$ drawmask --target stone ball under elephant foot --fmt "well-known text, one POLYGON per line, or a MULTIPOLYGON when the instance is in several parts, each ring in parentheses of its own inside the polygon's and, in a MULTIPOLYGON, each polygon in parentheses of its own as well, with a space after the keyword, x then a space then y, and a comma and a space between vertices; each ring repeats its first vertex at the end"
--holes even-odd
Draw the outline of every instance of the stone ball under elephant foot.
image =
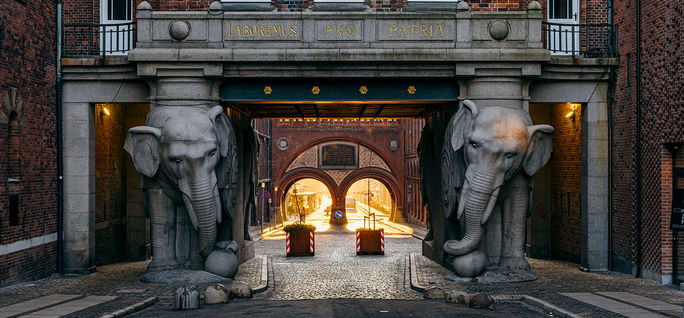
POLYGON ((205 268, 207 272, 220 276, 228 278, 234 278, 237 273, 239 264, 237 258, 234 254, 229 252, 225 250, 215 250, 209 254, 205 262, 205 268))
POLYGON ((480 275, 484 272, 486 264, 486 256, 480 251, 473 251, 473 252, 460 256, 455 257, 452 262, 453 267, 455 272, 458 276, 465 277, 476 277, 480 275))
POLYGON ((252 288, 247 284, 243 282, 237 281, 236 281, 231 284, 229 288, 229 292, 230 298, 252 298, 253 294, 252 288))

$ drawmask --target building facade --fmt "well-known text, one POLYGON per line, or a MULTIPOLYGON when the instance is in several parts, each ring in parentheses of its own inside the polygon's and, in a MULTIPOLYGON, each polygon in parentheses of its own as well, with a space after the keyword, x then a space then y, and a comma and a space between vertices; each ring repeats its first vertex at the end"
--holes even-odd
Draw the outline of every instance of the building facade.
POLYGON ((56 3, 50 2, 9 1, 1 3, 0 18, 0 49, 3 53, 0 62, 0 285, 25 280, 41 278, 57 271, 58 176, 57 161, 58 156, 56 90, 57 63, 56 54, 57 50, 56 3))
MULTIPOLYGON (((243 170, 232 237, 241 243, 241 259, 250 258, 250 239, 244 234, 250 207, 262 183, 275 195, 301 176, 314 176, 338 191, 337 205, 343 204, 343 188, 362 173, 333 176, 317 162, 304 162, 326 142, 351 143, 382 159, 373 174, 396 192, 395 218, 430 225, 433 239, 424 242, 424 254, 441 263, 445 259, 439 243, 459 235, 446 230, 456 220, 446 217, 438 195, 441 191, 441 153, 445 124, 463 99, 471 99, 481 106, 522 107, 536 122, 554 125, 552 161, 535 177, 534 198, 528 224, 527 249, 530 257, 566 259, 593 271, 614 270, 667 283, 676 280, 678 249, 670 223, 679 195, 677 150, 682 141, 681 67, 678 40, 681 29, 681 0, 649 6, 632 1, 590 1, 586 0, 429 2, 396 0, 335 2, 319 1, 269 1, 63 0, 61 32, 57 33, 56 20, 44 19, 45 60, 17 62, 50 66, 53 39, 45 35, 61 35, 63 84, 59 101, 48 94, 31 103, 63 107, 64 181, 64 240, 29 242, 53 256, 64 250, 64 261, 40 258, 30 248, 0 256, 4 268, 10 268, 1 283, 47 275, 63 265, 65 273, 87 273, 97 266, 126 259, 139 260, 149 257, 149 222, 145 217, 139 175, 122 147, 128 128, 143 124, 150 108, 174 105, 223 105, 237 130, 241 164, 259 167, 257 176, 243 170), (262 141, 257 162, 246 150, 254 138, 262 141), (364 130, 379 117, 381 124, 377 134, 364 130), (25 269, 20 257, 26 257, 36 263, 25 269), (400 150, 392 151, 388 141, 395 137, 400 150), (335 126, 336 137, 326 134, 335 126), (620 26, 619 39, 613 22, 620 26)), ((9 180, 0 190, 1 246, 6 252, 31 238, 55 234, 59 213, 41 210, 23 219, 29 227, 46 231, 16 234, 12 194, 18 191, 43 198, 57 197, 57 176, 37 171, 50 184, 42 191, 9 180)), ((55 84, 54 77, 15 73, 18 68, 3 63, 3 90, 25 92, 10 77, 29 83, 55 84)), ((13 142, 17 125, 8 114, 7 129, 0 121, 1 134, 7 134, 7 159, 0 158, 0 172, 15 175, 13 142)), ((43 149, 55 149, 49 138, 59 138, 49 110, 24 123, 49 135, 43 149)), ((29 49, 4 35, 2 47, 16 49, 15 58, 21 59, 29 49)), ((56 152, 36 151, 45 164, 56 171, 56 152)), ((18 0, 1 6, 18 6, 2 12, 24 12, 18 0)), ((46 3, 40 9, 47 18, 56 9, 46 3)), ((2 16, 7 22, 20 15, 2 16)), ((15 34, 36 35, 21 29, 15 34)), ((49 73, 50 67, 34 68, 49 73)))

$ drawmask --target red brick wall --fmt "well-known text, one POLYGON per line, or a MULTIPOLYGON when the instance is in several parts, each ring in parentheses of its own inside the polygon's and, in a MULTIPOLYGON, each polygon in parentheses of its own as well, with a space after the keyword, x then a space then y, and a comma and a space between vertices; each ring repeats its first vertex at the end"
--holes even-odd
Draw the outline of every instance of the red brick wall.
POLYGON ((620 270, 629 271, 631 266, 636 265, 636 211, 636 187, 642 188, 642 264, 644 269, 653 273, 666 273, 668 260, 663 254, 663 242, 668 242, 670 233, 662 229, 664 221, 661 178, 668 172, 662 170, 663 164, 662 153, 664 144, 684 141, 684 113, 682 105, 683 86, 684 81, 681 62, 684 57, 681 49, 682 21, 681 9, 684 5, 682 0, 642 3, 641 10, 641 94, 640 103, 642 117, 640 123, 635 123, 637 102, 636 97, 636 9, 634 1, 615 0, 615 21, 620 27, 619 47, 621 59, 617 77, 613 114, 613 175, 613 256, 622 261, 614 264, 620 270), (635 142, 641 142, 641 166, 636 166, 635 142), (640 140, 636 140, 636 124, 641 125, 642 135, 640 140), (636 184, 636 169, 641 169, 642 183, 636 184), (628 74, 627 61, 630 65, 628 74))
MULTIPOLYGON (((24 103, 17 116, 18 146, 11 157, 21 159, 15 162, 17 167, 13 174, 18 176, 21 182, 8 184, 8 176, 10 128, 7 121, 0 120, 0 244, 8 244, 56 232, 57 206, 57 195, 55 119, 55 36, 56 6, 54 1, 1 1, 0 6, 0 63, 0 98, 14 88, 24 103), (9 226, 9 194, 19 195, 19 225, 9 226)), ((56 271, 55 243, 0 256, 0 286, 10 282, 37 278, 46 276, 56 271)), ((2 104, 0 110, 7 119, 10 114, 10 105, 2 104)))
POLYGON ((418 223, 427 225, 427 214, 423 207, 420 183, 419 159, 417 150, 425 120, 423 119, 408 119, 404 120, 405 128, 405 145, 402 145, 405 153, 406 167, 406 202, 404 208, 406 216, 406 220, 411 223, 418 223))
POLYGON ((572 116, 566 117, 568 113, 572 111, 570 104, 560 104, 554 105, 551 115, 551 124, 554 128, 553 139, 553 153, 549 164, 551 168, 552 207, 551 214, 551 234, 550 251, 553 258, 562 259, 578 263, 580 261, 581 239, 580 195, 581 191, 581 105, 576 105, 572 116))
POLYGON ((125 222, 126 210, 126 158, 128 154, 123 151, 123 144, 126 136, 125 117, 125 106, 113 104, 100 104, 95 106, 95 133, 96 137, 95 148, 96 162, 95 166, 96 210, 96 265, 103 265, 125 260, 126 234, 125 222), (105 113, 104 109, 109 110, 109 116, 105 113))

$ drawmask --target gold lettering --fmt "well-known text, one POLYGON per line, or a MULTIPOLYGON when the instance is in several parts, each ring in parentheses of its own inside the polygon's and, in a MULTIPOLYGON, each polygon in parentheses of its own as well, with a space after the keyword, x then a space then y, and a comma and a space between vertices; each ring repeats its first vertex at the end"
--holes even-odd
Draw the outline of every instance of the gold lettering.
POLYGON ((237 36, 242 36, 242 30, 240 25, 236 25, 235 28, 235 32, 237 36))
POLYGON ((434 36, 433 35, 433 27, 432 23, 429 27, 430 32, 429 33, 430 37, 434 36))
POLYGON ((273 26, 274 30, 274 34, 275 33, 282 37, 283 36, 282 32, 283 30, 282 25, 276 25, 278 26, 273 26))
POLYGON ((294 37, 298 36, 297 35, 296 25, 290 25, 289 30, 290 28, 291 33, 290 36, 294 37))
POLYGON ((228 30, 226 31, 228 31, 228 35, 229 37, 233 36, 230 24, 227 25, 228 30))
POLYGON ((342 26, 340 25, 335 25, 335 36, 338 37, 342 37, 342 26))
POLYGON ((332 26, 330 25, 325 25, 324 28, 324 36, 327 36, 329 31, 332 31, 332 26))
POLYGON ((405 25, 400 25, 399 29, 399 33, 401 37, 402 32, 404 37, 406 37, 407 36, 407 32, 406 27, 405 25))
POLYGON ((436 27, 436 31, 439 32, 441 37, 445 37, 444 36, 443 30, 441 25, 437 25, 436 27))
POLYGON ((270 31, 270 29, 268 25, 263 26, 265 27, 265 34, 267 37, 271 37, 272 35, 270 31))
POLYGON ((242 34, 243 32, 242 36, 245 37, 246 37, 250 35, 249 32, 249 25, 243 25, 243 29, 242 34))
POLYGON ((355 29, 353 25, 349 25, 345 28, 345 32, 348 37, 352 37, 355 33, 355 29))
POLYGON ((427 26, 423 25, 420 25, 420 32, 419 30, 420 34, 420 37, 423 37, 423 34, 426 38, 428 36, 426 32, 427 30, 427 26))
POLYGON ((393 32, 398 30, 396 25, 390 24, 389 31, 389 37, 392 37, 393 36, 393 32))
POLYGON ((415 36, 414 35, 415 28, 419 27, 416 25, 412 25, 410 26, 411 28, 411 36, 415 36))
POLYGON ((249 32, 251 36, 256 37, 258 35, 257 32, 257 27, 256 25, 252 25, 250 28, 249 32))
POLYGON ((264 26, 262 25, 258 25, 258 35, 263 36, 265 36, 264 31, 264 26))

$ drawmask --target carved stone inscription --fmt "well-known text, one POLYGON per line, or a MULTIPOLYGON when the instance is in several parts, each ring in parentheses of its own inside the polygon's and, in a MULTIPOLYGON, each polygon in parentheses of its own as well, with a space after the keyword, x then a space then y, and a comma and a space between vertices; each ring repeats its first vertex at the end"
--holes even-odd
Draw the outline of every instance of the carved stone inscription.
POLYGON ((438 40, 451 41, 455 40, 455 29, 454 20, 378 20, 377 36, 378 40, 389 41, 402 41, 406 40, 415 41, 427 41, 438 40))
POLYGON ((358 147, 356 144, 335 142, 337 143, 327 143, 319 146, 319 169, 356 169, 358 166, 358 147))
POLYGON ((316 20, 317 35, 317 39, 323 41, 347 41, 352 40, 361 41, 363 34, 363 21, 361 20, 340 21, 336 20, 316 20))
POLYGON ((300 41, 302 38, 302 22, 299 20, 273 20, 269 21, 263 20, 230 20, 224 22, 224 40, 228 41, 243 40, 289 41, 300 41))

